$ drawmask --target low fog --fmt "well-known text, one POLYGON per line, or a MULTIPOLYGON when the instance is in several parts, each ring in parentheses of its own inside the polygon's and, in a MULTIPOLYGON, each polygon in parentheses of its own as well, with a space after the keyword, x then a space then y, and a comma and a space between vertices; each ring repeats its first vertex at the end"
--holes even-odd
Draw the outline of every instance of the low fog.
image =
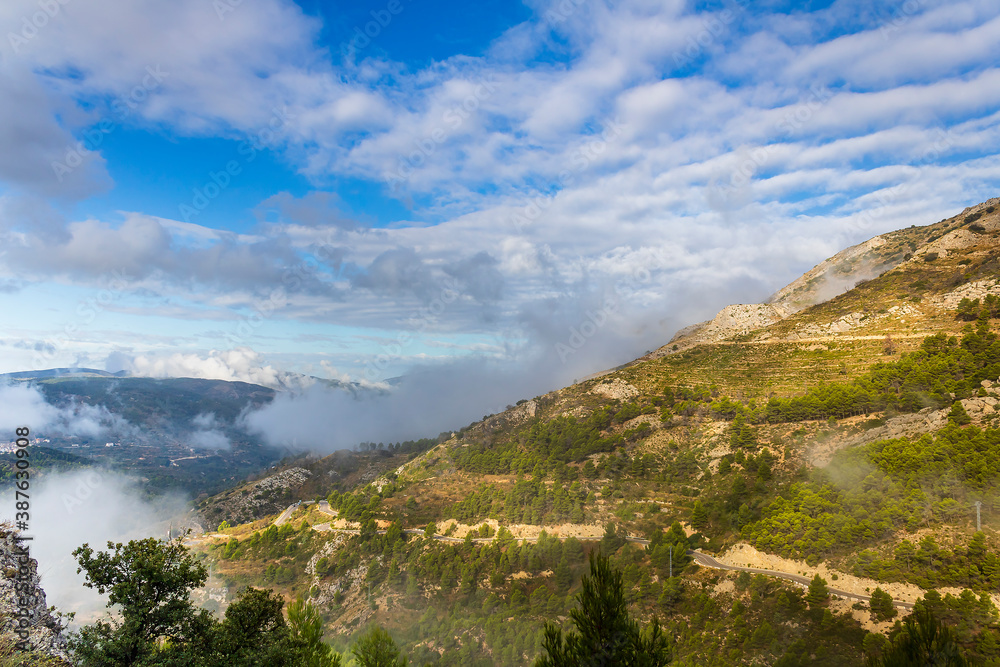
MULTIPOLYGON (((529 399, 629 361, 665 343, 679 324, 662 316, 669 311, 662 296, 646 301, 638 288, 630 292, 611 288, 590 293, 586 298, 540 300, 519 313, 520 328, 517 336, 504 336, 504 341, 517 340, 517 344, 498 342, 494 352, 417 365, 392 383, 378 385, 381 391, 351 393, 315 384, 302 392, 280 393, 271 404, 243 416, 242 423, 248 430, 262 436, 271 445, 297 450, 326 453, 365 442, 393 442, 438 436, 500 411, 520 399, 529 399)), ((385 346, 385 360, 405 347, 405 342, 385 346)))
POLYGON ((35 386, 24 383, 0 384, 0 432, 13 432, 14 428, 26 426, 30 428, 33 437, 38 437, 44 431, 50 434, 69 435, 81 437, 94 437, 109 431, 120 433, 128 432, 134 427, 102 406, 75 403, 63 408, 52 406, 35 386))
MULTIPOLYGON (((52 473, 32 480, 30 529, 26 533, 34 538, 30 544, 31 556, 37 560, 41 584, 47 595, 47 602, 65 613, 76 612, 75 625, 85 624, 105 608, 106 598, 83 586, 84 576, 76 573, 77 564, 71 553, 86 542, 96 549, 106 549, 107 541, 121 541, 152 536, 165 537, 170 518, 183 515, 187 511, 184 499, 177 497, 158 497, 154 503, 144 500, 134 480, 116 473, 95 469, 87 469, 70 473, 52 473)), ((11 489, 3 503, 0 518, 11 519, 14 506, 11 489)))

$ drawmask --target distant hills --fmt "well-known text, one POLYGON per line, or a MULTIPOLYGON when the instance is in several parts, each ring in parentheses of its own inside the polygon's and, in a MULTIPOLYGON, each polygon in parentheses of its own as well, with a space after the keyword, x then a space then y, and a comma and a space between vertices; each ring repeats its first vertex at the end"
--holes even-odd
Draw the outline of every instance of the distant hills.
POLYGON ((56 368, 53 369, 4 373, 0 374, 0 378, 6 378, 16 380, 28 380, 47 379, 67 377, 128 377, 130 374, 126 371, 120 371, 116 373, 111 373, 107 371, 85 368, 56 368))

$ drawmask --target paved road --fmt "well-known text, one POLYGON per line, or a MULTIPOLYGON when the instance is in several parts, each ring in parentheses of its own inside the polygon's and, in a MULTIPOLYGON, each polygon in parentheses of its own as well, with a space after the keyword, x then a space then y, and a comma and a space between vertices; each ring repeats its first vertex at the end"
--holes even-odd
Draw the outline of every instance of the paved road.
MULTIPOLYGON (((812 579, 800 575, 770 570, 729 565, 721 563, 709 555, 696 551, 688 551, 694 561, 702 566, 714 569, 743 571, 781 578, 808 586, 812 579)), ((836 596, 864 601, 870 601, 870 596, 853 593, 828 587, 831 594, 836 596)), ((893 605, 911 611, 914 603, 893 600, 893 605)))
MULTIPOLYGON (((727 565, 704 553, 692 550, 688 552, 696 563, 706 568, 734 571, 742 571, 785 579, 807 586, 811 583, 811 579, 800 575, 771 570, 727 565)), ((871 598, 867 595, 858 594, 828 587, 831 594, 840 597, 868 602, 871 598)), ((334 529, 327 523, 312 526, 313 529, 322 532, 342 532, 356 535, 359 531, 355 529, 334 529)), ((276 520, 274 525, 279 526, 286 522, 298 504, 293 504, 284 510, 276 520)), ((465 539, 435 534, 433 538, 437 541, 456 543, 462 543, 465 539)), ((318 510, 331 516, 337 516, 337 512, 331 509, 327 501, 319 501, 318 510)), ((913 603, 893 600, 893 605, 908 610, 913 610, 913 603)), ((648 545, 650 541, 640 538, 628 537, 628 542, 644 545, 648 545)), ((415 535, 424 535, 424 529, 404 529, 404 533, 415 535)), ((496 537, 478 537, 471 541, 478 543, 492 542, 496 537)), ((578 537, 582 541, 598 541, 602 537, 578 537)), ((537 542, 537 538, 517 538, 517 541, 537 542)), ((386 530, 378 530, 377 534, 385 534, 386 530)))
POLYGON ((298 506, 298 504, 292 504, 281 513, 275 521, 274 524, 276 526, 281 526, 289 519, 293 512, 298 506))

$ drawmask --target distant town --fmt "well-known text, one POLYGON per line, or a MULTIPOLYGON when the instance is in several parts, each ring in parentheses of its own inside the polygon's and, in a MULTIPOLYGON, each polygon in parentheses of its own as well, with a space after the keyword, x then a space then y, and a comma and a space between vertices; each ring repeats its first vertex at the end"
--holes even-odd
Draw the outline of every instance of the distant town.
MULTIPOLYGON (((16 441, 10 441, 8 442, 0 442, 0 453, 10 453, 15 452, 18 448, 16 441)), ((31 440, 31 444, 36 445, 46 444, 50 443, 50 440, 46 438, 35 438, 31 440)))

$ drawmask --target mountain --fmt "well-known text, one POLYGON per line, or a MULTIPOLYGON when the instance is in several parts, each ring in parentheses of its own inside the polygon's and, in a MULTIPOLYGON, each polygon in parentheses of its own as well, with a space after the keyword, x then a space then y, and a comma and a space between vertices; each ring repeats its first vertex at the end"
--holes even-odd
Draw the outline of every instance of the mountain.
POLYGON ((340 649, 371 622, 386 626, 416 664, 525 665, 541 652, 544 622, 565 623, 586 568, 585 553, 601 549, 622 573, 633 615, 663 621, 677 665, 859 665, 883 651, 897 619, 919 606, 953 629, 959 649, 975 664, 999 664, 1000 495, 1000 201, 992 199, 937 223, 886 233, 833 256, 761 304, 730 306, 710 322, 691 327, 654 352, 614 371, 529 400, 443 437, 319 459, 302 458, 200 502, 199 511, 224 532, 198 536, 191 542, 231 590, 250 583, 308 597, 322 610, 328 638, 340 649))
POLYGON ((12 372, 0 374, 0 378, 23 381, 45 379, 69 377, 128 377, 127 371, 120 371, 116 373, 111 373, 107 371, 85 368, 56 368, 47 370, 12 372))
MULTIPOLYGON (((145 491, 154 495, 170 490, 181 490, 193 496, 218 491, 279 462, 288 453, 271 448, 243 428, 238 418, 245 411, 270 403, 276 390, 247 383, 189 378, 158 379, 126 376, 87 369, 53 369, 7 374, 37 390, 48 404, 59 410, 59 423, 32 432, 45 447, 33 465, 35 473, 77 467, 82 457, 91 464, 121 470, 139 478, 145 491)), ((0 454, 0 481, 9 482, 13 477, 13 454, 0 454)))

